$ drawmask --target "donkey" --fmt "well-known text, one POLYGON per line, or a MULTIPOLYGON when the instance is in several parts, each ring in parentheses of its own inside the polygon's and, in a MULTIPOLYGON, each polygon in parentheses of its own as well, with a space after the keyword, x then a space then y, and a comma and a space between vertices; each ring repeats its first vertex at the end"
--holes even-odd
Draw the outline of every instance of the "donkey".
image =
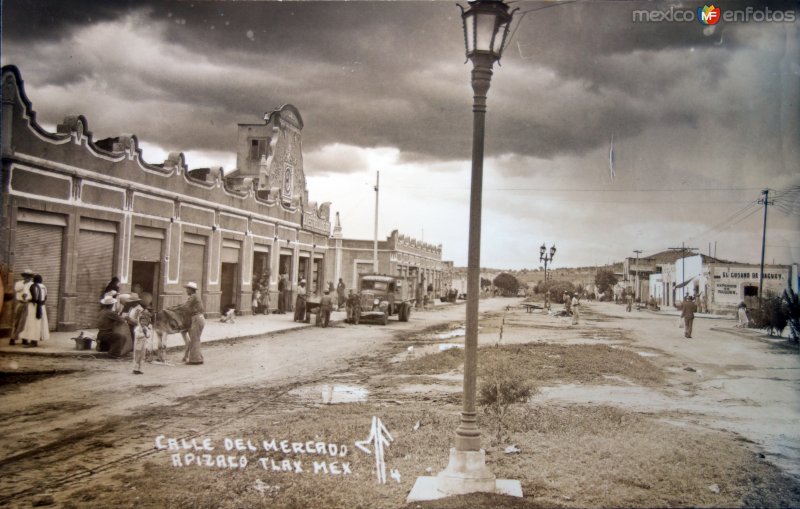
POLYGON ((154 330, 158 338, 158 344, 157 357, 158 361, 162 363, 166 361, 166 345, 167 335, 177 333, 181 333, 186 347, 182 361, 187 361, 189 352, 190 338, 188 334, 189 324, 185 323, 184 318, 181 313, 172 309, 164 309, 156 313, 154 323, 154 330))

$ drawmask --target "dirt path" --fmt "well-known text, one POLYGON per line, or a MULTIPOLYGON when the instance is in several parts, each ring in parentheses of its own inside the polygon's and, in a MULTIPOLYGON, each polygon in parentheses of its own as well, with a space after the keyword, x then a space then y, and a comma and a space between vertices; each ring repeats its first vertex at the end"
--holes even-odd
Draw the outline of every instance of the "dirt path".
MULTIPOLYGON (((0 504, 15 503, 21 494, 31 494, 88 477, 150 452, 153 438, 159 430, 168 428, 178 436, 189 436, 229 422, 268 403, 271 397, 301 383, 310 383, 347 366, 352 359, 376 354, 390 344, 396 333, 419 330, 438 323, 463 320, 465 309, 462 304, 412 314, 409 324, 390 321, 388 327, 338 324, 327 329, 312 328, 259 338, 213 343, 203 347, 205 362, 201 367, 179 364, 181 352, 171 352, 168 359, 173 365, 146 365, 144 375, 133 376, 131 361, 38 357, 9 355, 0 359, 0 372, 60 372, 29 383, 0 385, 0 424, 3 428, 3 439, 0 443, 0 504), (251 395, 253 388, 262 388, 263 398, 251 395)), ((506 299, 482 301, 481 309, 489 312, 501 309, 510 303, 506 299)))
POLYGON ((779 345, 784 342, 771 341, 759 331, 735 329, 733 319, 695 319, 692 339, 685 339, 676 316, 667 316, 645 311, 626 313, 623 307, 608 303, 592 303, 585 306, 583 327, 591 326, 577 338, 565 327, 568 319, 540 316, 532 319, 544 325, 558 325, 557 334, 544 332, 550 342, 615 342, 621 347, 633 349, 664 369, 668 375, 668 386, 663 388, 611 385, 574 386, 566 385, 544 388, 538 401, 560 400, 584 404, 612 404, 632 410, 666 415, 665 419, 677 425, 693 426, 732 431, 753 442, 755 448, 766 455, 767 459, 795 477, 800 478, 800 374, 800 355, 779 345))

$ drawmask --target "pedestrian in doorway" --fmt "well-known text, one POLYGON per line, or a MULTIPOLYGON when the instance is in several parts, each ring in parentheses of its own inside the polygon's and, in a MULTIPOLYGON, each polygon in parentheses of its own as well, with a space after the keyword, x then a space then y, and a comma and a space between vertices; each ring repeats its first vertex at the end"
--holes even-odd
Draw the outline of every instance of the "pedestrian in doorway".
POLYGON ((285 276, 286 280, 284 297, 285 299, 285 311, 290 313, 293 309, 292 302, 292 285, 289 281, 288 276, 285 276))
POLYGON ((319 313, 319 323, 321 327, 328 327, 330 321, 330 317, 333 307, 333 303, 332 298, 330 294, 330 289, 326 289, 323 295, 320 300, 319 313))
MULTIPOLYGON (((20 339, 20 335, 25 326, 29 300, 30 302, 30 288, 33 283, 34 272, 29 269, 25 269, 21 274, 22 280, 16 282, 14 287, 15 295, 15 299, 14 318, 12 332, 9 343, 11 345, 15 345, 17 340, 20 339)), ((27 340, 23 340, 23 344, 27 344, 27 340)))
POLYGON ((143 360, 145 360, 148 350, 152 350, 152 338, 153 334, 151 324, 151 314, 145 310, 139 314, 138 322, 134 330, 134 361, 133 374, 144 374, 141 370, 143 360))
POLYGON ((27 309, 25 321, 25 325, 20 335, 24 347, 37 347, 39 342, 49 339, 49 327, 45 305, 47 297, 47 290, 45 286, 41 275, 35 274, 29 287, 30 295, 27 305, 27 309))
POLYGON ((577 293, 573 295, 571 302, 572 318, 572 324, 577 325, 579 321, 580 309, 580 303, 577 293))
POLYGON ((346 300, 345 293, 346 287, 344 282, 342 278, 340 278, 336 289, 337 293, 337 310, 341 310, 342 306, 345 305, 346 300))
POLYGON ((188 325, 188 330, 182 331, 182 335, 187 346, 187 352, 185 353, 183 361, 189 365, 198 365, 203 364, 204 360, 201 351, 201 338, 205 323, 203 303, 197 293, 198 288, 195 282, 189 282, 184 286, 188 298, 185 303, 177 307, 176 311, 180 312, 184 318, 183 322, 188 325))
POLYGON ((747 313, 747 307, 745 303, 741 302, 738 307, 737 315, 738 317, 738 321, 737 328, 745 328, 749 327, 749 319, 747 313))
POLYGON ((119 285, 120 281, 118 277, 114 276, 106 286, 102 292, 100 296, 101 299, 108 295, 111 291, 115 293, 111 297, 114 297, 119 293, 119 285))
POLYGON ((303 279, 301 279, 298 289, 298 293, 296 299, 294 313, 294 321, 297 322, 304 323, 305 321, 307 297, 306 281, 303 279))
POLYGON ((263 314, 268 314, 270 301, 269 294, 269 283, 267 274, 264 274, 261 278, 261 280, 258 287, 260 294, 258 301, 260 312, 263 314))
POLYGON ((687 296, 682 305, 681 317, 684 321, 684 334, 685 338, 692 338, 692 327, 696 309, 696 305, 692 296, 687 296))
POLYGON ((286 277, 285 273, 280 274, 278 284, 278 314, 285 314, 286 310, 286 288, 288 281, 286 277))
POLYGON ((251 305, 253 314, 258 314, 262 313, 261 303, 260 305, 261 294, 260 285, 257 285, 253 292, 253 296, 251 305))

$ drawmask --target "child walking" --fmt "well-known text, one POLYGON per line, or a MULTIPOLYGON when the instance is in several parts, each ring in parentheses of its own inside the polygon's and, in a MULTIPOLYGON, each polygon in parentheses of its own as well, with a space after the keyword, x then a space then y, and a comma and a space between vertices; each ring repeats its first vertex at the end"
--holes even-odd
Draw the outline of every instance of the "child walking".
POLYGON ((144 374, 141 370, 141 366, 147 352, 148 346, 152 339, 151 314, 147 310, 143 310, 139 315, 138 324, 134 329, 134 365, 133 374, 144 374))

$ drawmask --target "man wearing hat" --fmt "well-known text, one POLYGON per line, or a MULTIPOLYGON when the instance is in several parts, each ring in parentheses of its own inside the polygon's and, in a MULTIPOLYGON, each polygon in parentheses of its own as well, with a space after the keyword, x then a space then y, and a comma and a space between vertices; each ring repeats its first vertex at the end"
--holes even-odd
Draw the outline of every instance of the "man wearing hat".
MULTIPOLYGON (((13 327, 9 345, 15 345, 17 340, 25 325, 27 313, 27 304, 30 299, 30 287, 32 283, 34 274, 32 270, 26 269, 21 274, 23 279, 15 283, 15 305, 13 327)), ((23 340, 23 344, 27 344, 27 340, 23 340)))
POLYGON ((122 306, 121 315, 125 318, 129 325, 131 332, 131 339, 135 338, 134 328, 138 325, 139 316, 144 309, 141 303, 141 299, 137 293, 132 293, 121 296, 120 299, 122 306))
POLYGON ((691 339, 693 322, 697 308, 696 304, 692 296, 686 296, 682 304, 681 317, 684 321, 684 334, 686 339, 691 339))
POLYGON ((307 294, 306 283, 305 279, 301 279, 299 285, 296 300, 294 314, 294 321, 297 322, 301 322, 301 323, 305 321, 306 308, 307 294))
POLYGON ((333 307, 333 303, 332 298, 330 294, 331 292, 330 287, 324 291, 324 295, 320 298, 319 317, 319 322, 318 322, 321 327, 327 327, 329 323, 331 314, 333 307))
POLYGON ((200 348, 202 332, 205 324, 204 311, 204 307, 200 298, 197 294, 198 286, 193 282, 188 282, 184 287, 186 291, 188 298, 186 302, 175 309, 181 313, 184 318, 184 322, 188 327, 188 331, 182 331, 183 338, 187 345, 187 351, 183 359, 186 364, 193 365, 203 364, 204 360, 200 348))
POLYGON ((130 330, 126 321, 123 317, 114 310, 115 306, 118 304, 117 299, 107 295, 100 300, 101 310, 98 316, 98 325, 97 348, 99 352, 108 352, 109 356, 113 358, 118 358, 125 355, 130 352, 132 345, 130 330))

